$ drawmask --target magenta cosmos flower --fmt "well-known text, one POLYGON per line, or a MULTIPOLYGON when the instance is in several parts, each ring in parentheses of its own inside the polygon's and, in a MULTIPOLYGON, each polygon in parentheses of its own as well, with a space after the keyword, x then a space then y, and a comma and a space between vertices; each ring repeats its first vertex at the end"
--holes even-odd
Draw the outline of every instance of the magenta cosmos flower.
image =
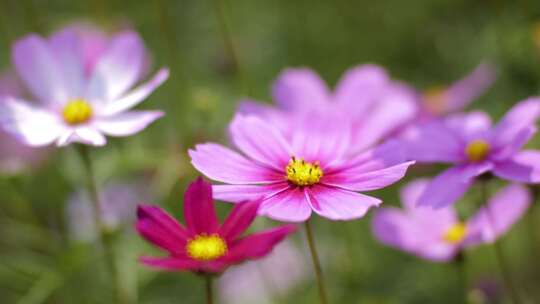
POLYGON ((168 69, 162 69, 149 82, 129 91, 138 82, 145 67, 146 55, 142 40, 135 32, 129 31, 121 32, 110 39, 89 73, 86 37, 71 27, 53 34, 47 39, 34 35, 27 36, 15 43, 12 50, 13 63, 18 74, 38 102, 32 103, 15 96, 8 97, 0 105, 0 121, 5 130, 26 144, 33 146, 43 146, 55 143, 59 146, 64 146, 74 142, 98 146, 106 144, 105 135, 114 136, 128 136, 138 132, 163 115, 162 111, 128 111, 133 107, 145 99, 151 92, 168 78, 168 69))
POLYGON ((272 92, 277 108, 250 101, 241 102, 240 111, 245 114, 256 115, 280 127, 286 137, 292 137, 291 131, 296 127, 290 125, 296 120, 298 115, 308 115, 314 119, 328 116, 330 112, 341 120, 346 120, 351 126, 351 139, 349 144, 351 153, 356 153, 367 149, 382 141, 393 132, 415 117, 416 111, 416 94, 412 89, 402 83, 392 80, 383 68, 370 64, 365 64, 353 68, 347 71, 338 83, 334 92, 330 90, 321 78, 313 71, 307 68, 287 69, 278 77, 273 86, 272 92))
POLYGON ((210 143, 197 145, 194 150, 189 151, 194 167, 212 179, 229 185, 214 185, 214 194, 217 199, 235 203, 246 200, 264 199, 258 213, 276 220, 298 222, 307 220, 313 211, 324 217, 335 220, 348 220, 362 217, 370 207, 379 205, 382 200, 356 192, 379 189, 391 184, 402 178, 408 167, 414 162, 405 162, 399 145, 391 142, 352 157, 348 156, 350 140, 348 122, 332 119, 330 124, 322 118, 312 120, 308 115, 305 121, 299 121, 289 141, 278 128, 254 116, 237 115, 231 124, 230 131, 234 143, 246 156, 240 154, 221 145, 210 143))
POLYGON ((401 198, 404 209, 392 208, 383 208, 375 213, 372 226, 375 237, 384 244, 426 259, 436 261, 446 261, 450 260, 463 249, 486 243, 491 243, 504 234, 517 222, 526 211, 530 204, 530 196, 525 187, 516 184, 505 187, 493 196, 488 203, 467 221, 460 221, 453 207, 436 210, 424 207, 417 207, 417 202, 422 193, 429 184, 429 180, 416 180, 407 185, 401 193, 401 198))
POLYGON ((487 63, 482 63, 476 67, 473 71, 461 79, 446 87, 441 87, 432 88, 420 94, 418 115, 421 120, 433 118, 462 110, 486 91, 492 85, 495 80, 495 71, 494 67, 487 63))
POLYGON ((502 179, 526 183, 540 183, 540 152, 528 150, 520 150, 536 131, 535 123, 540 113, 540 98, 530 98, 514 106, 502 119, 498 124, 492 127, 490 119, 484 112, 474 112, 466 114, 456 114, 442 120, 437 120, 417 126, 412 135, 404 143, 408 151, 409 157, 416 160, 420 163, 448 163, 454 165, 432 180, 419 200, 419 204, 441 208, 452 204, 464 194, 478 176, 490 172, 502 179))
POLYGON ((185 194, 184 203, 184 215, 186 222, 186 228, 158 207, 143 205, 138 207, 136 228, 141 235, 150 242, 168 252, 169 256, 165 257, 141 257, 142 263, 148 266, 170 271, 188 271, 212 273, 219 273, 225 270, 228 266, 264 256, 271 252, 274 246, 295 230, 295 226, 287 225, 242 237, 242 235, 255 219, 260 202, 256 201, 244 202, 236 205, 222 225, 219 224, 213 205, 212 190, 211 185, 200 178, 191 184, 185 194))

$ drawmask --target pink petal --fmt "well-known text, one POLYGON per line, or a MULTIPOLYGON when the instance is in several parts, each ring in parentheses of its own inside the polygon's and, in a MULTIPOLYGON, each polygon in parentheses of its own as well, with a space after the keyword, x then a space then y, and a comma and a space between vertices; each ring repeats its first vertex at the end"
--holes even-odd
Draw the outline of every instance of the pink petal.
POLYGON ((104 117, 96 118, 93 125, 102 132, 111 136, 129 136, 137 133, 145 129, 149 125, 164 115, 164 112, 160 111, 133 111, 119 114, 109 117, 104 117))
POLYGON ((266 199, 261 206, 258 214, 267 216, 275 220, 287 222, 302 222, 306 220, 310 217, 312 210, 306 194, 303 189, 297 188, 290 188, 290 189, 280 192, 266 199))
POLYGON ((286 181, 279 183, 275 183, 267 185, 213 185, 214 199, 235 203, 248 200, 256 200, 260 198, 266 199, 286 190, 290 189, 290 187, 286 181))
POLYGON ((82 56, 82 42, 76 32, 69 28, 65 29, 55 33, 49 38, 49 43, 52 54, 54 55, 58 63, 63 80, 64 85, 69 98, 82 97, 85 72, 84 69, 84 64, 82 56))
POLYGON ((309 194, 310 204, 314 211, 321 216, 334 220, 350 220, 363 217, 371 207, 376 206, 382 203, 382 201, 373 197, 337 188, 320 185, 307 190, 309 194))
POLYGON ((137 211, 137 218, 136 228, 141 235, 150 242, 171 253, 177 255, 183 254, 185 251, 185 245, 189 237, 189 236, 185 228, 172 217, 160 208, 155 206, 145 205, 139 205, 137 211))
POLYGON ((429 163, 440 162, 454 163, 462 160, 463 154, 464 144, 458 135, 456 134, 441 121, 436 120, 416 126, 409 129, 403 142, 408 158, 416 160, 419 162, 425 162, 429 163))
POLYGON ((475 176, 478 176, 491 169, 491 164, 480 164, 478 165, 466 165, 453 167, 436 176, 427 187, 418 202, 418 206, 431 206, 437 209, 446 207, 459 200, 471 185, 475 176))
POLYGON ((461 138, 461 142, 467 143, 472 140, 475 140, 480 138, 484 138, 489 140, 489 132, 492 126, 491 119, 485 112, 476 111, 474 112, 454 114, 447 117, 444 121, 445 125, 461 138))
POLYGON ((540 98, 530 98, 520 102, 510 109, 496 126, 493 135, 496 147, 503 147, 512 143, 515 141, 516 136, 525 129, 527 129, 534 126, 540 114, 540 98))
POLYGON ((53 54, 52 54, 46 41, 37 35, 29 35, 15 43, 12 50, 13 63, 18 74, 26 85, 38 99, 46 105, 58 105, 65 101, 68 97, 61 69, 53 54))
POLYGON ((104 108, 100 111, 102 115, 112 115, 120 113, 128 110, 134 107, 138 104, 145 100, 153 91, 167 80, 169 76, 169 69, 164 68, 159 70, 155 76, 149 81, 122 96, 115 100, 111 100, 110 102, 105 104, 104 108))
POLYGON ((285 225, 279 227, 250 235, 238 241, 231 245, 229 252, 225 259, 228 263, 238 263, 248 259, 255 259, 263 257, 270 253, 274 247, 291 233, 295 232, 296 228, 294 225, 285 225))
POLYGON ((282 109, 296 112, 315 107, 324 106, 327 102, 329 98, 329 93, 325 83, 320 78, 316 73, 309 69, 303 68, 301 69, 288 69, 281 73, 274 84, 272 90, 273 98, 282 109))
MULTIPOLYGON (((497 161, 506 160, 514 156, 518 151, 522 149, 525 144, 534 136, 537 130, 535 126, 529 126, 516 133, 513 138, 509 141, 504 143, 504 145, 501 145, 497 142, 494 143, 493 151, 490 154, 490 159, 497 161)), ((497 139, 495 136, 495 142, 497 139)))
POLYGON ((495 74, 494 67, 486 63, 482 63, 475 68, 472 72, 450 86, 445 92, 447 100, 444 111, 447 112, 452 112, 462 110, 481 95, 492 85, 495 80, 495 74))
POLYGON ((27 102, 23 100, 12 98, 8 98, 0 103, 0 123, 4 130, 23 143, 36 147, 49 145, 55 141, 64 130, 63 124, 54 113, 32 106, 27 102))
POLYGON ((201 263, 197 261, 188 258, 168 257, 161 258, 151 257, 141 257, 140 262, 145 265, 151 267, 166 271, 198 271, 201 267, 201 263))
POLYGON ((143 42, 137 33, 129 31, 118 34, 112 38, 107 48, 104 52, 96 65, 90 80, 88 91, 89 98, 92 99, 96 98, 105 101, 112 101, 116 99, 134 85, 139 79, 143 68, 145 51, 143 42))
POLYGON ((512 159, 499 162, 497 162, 493 170, 494 174, 503 179, 517 182, 530 183, 540 183, 540 151, 526 150, 515 155, 512 159))
POLYGON ((400 195, 401 203, 404 208, 409 211, 413 211, 418 209, 417 204, 421 196, 429 184, 430 180, 426 178, 416 179, 410 182, 405 186, 400 189, 400 195))
POLYGON ((335 97, 338 103, 351 107, 352 110, 358 113, 366 113, 371 106, 376 102, 378 102, 383 89, 388 85, 390 80, 384 69, 375 65, 367 64, 352 68, 344 73, 337 86, 335 94, 335 97))
POLYGON ((191 158, 193 166, 199 171, 211 179, 227 183, 236 184, 247 184, 266 183, 285 180, 285 173, 280 173, 275 171, 260 164, 247 159, 239 154, 229 149, 217 144, 200 144, 196 146, 194 150, 189 150, 189 154, 191 158))
POLYGON ((505 187, 494 195, 490 200, 486 207, 481 208, 473 218, 469 222, 469 228, 472 234, 478 232, 482 234, 482 239, 474 241, 468 242, 468 245, 473 245, 479 241, 491 243, 508 231, 512 226, 515 223, 523 216, 530 205, 531 201, 531 197, 527 189, 523 186, 516 184, 505 187))
POLYGON ((249 157, 265 165, 273 168, 281 172, 283 172, 291 156, 291 150, 289 146, 278 129, 274 128, 260 119, 252 116, 246 117, 237 114, 230 126, 230 130, 233 141, 237 147, 249 157))
POLYGON ((240 236, 251 224, 254 220, 257 215, 257 212, 262 201, 249 201, 234 205, 233 209, 219 230, 219 234, 223 236, 228 240, 233 240, 240 236))
POLYGON ((184 216, 188 230, 192 234, 199 234, 203 233, 210 234, 217 232, 219 224, 214 207, 212 193, 212 188, 211 184, 206 182, 200 177, 198 179, 190 184, 184 195, 184 216))

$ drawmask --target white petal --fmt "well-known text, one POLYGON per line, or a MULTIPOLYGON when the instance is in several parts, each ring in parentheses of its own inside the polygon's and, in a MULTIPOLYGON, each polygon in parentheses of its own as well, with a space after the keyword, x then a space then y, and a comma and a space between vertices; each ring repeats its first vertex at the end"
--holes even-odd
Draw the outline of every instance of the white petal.
POLYGON ((111 136, 127 136, 135 134, 141 131, 153 122, 164 115, 164 113, 160 111, 134 111, 115 115, 111 117, 97 119, 93 124, 102 132, 111 136))

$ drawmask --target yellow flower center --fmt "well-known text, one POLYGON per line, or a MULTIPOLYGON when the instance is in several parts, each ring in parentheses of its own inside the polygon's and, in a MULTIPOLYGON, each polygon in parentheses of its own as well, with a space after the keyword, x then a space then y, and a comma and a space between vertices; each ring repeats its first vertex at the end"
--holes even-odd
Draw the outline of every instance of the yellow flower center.
POLYGON ((456 244, 462 242, 466 235, 468 230, 466 224, 462 223, 456 223, 451 227, 447 230, 443 237, 443 239, 447 242, 452 244, 456 244))
POLYGON ((197 236, 194 238, 189 240, 186 246, 187 255, 196 260, 206 261, 213 260, 223 256, 227 253, 228 248, 225 240, 216 234, 208 235, 202 234, 197 236))
POLYGON ((472 162, 476 162, 484 160, 487 156, 490 150, 490 146, 489 145, 486 141, 481 139, 478 139, 473 141, 468 144, 465 150, 465 153, 468 159, 472 162))
POLYGON ((425 90, 423 94, 425 103, 424 104, 428 111, 435 114, 443 113, 447 103, 447 98, 446 91, 444 87, 440 87, 436 86, 438 87, 433 87, 425 90))
POLYGON ((299 186, 309 186, 318 183, 323 175, 323 172, 318 162, 311 163, 309 162, 305 162, 304 159, 298 159, 293 156, 286 167, 286 176, 287 180, 299 186))
POLYGON ((73 125, 80 124, 88 121, 92 116, 93 112, 90 104, 83 99, 74 99, 69 102, 63 109, 63 117, 66 123, 73 125))

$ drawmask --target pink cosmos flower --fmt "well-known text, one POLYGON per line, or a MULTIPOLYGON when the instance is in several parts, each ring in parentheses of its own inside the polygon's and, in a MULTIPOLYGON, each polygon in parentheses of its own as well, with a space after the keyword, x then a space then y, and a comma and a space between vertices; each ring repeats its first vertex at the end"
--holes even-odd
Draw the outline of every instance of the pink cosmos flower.
POLYGON ((420 94, 420 99, 418 104, 419 108, 418 113, 420 119, 430 119, 462 110, 487 90, 492 85, 495 80, 495 70, 493 66, 487 63, 481 63, 469 74, 445 88, 432 88, 420 94))
POLYGON ((144 69, 146 56, 143 43, 137 33, 130 31, 120 32, 110 39, 94 64, 91 73, 86 73, 90 67, 86 52, 88 48, 86 37, 70 27, 54 34, 46 39, 34 34, 24 37, 14 44, 12 52, 13 63, 18 74, 29 90, 38 99, 36 104, 15 96, 6 97, 0 105, 0 122, 4 129, 22 142, 32 146, 43 146, 55 143, 59 146, 64 146, 74 142, 98 146, 106 145, 105 135, 114 136, 128 136, 138 132, 163 115, 162 111, 128 111, 143 100, 168 78, 168 69, 162 69, 148 82, 130 91, 134 84, 138 82, 144 69))
POLYGON ((493 196, 487 204, 468 220, 464 222, 459 220, 453 207, 435 210, 430 208, 416 206, 418 200, 430 182, 422 179, 413 181, 404 188, 401 194, 401 198, 404 209, 392 208, 384 208, 376 212, 372 224, 374 235, 382 243, 428 260, 437 261, 449 261, 457 255, 463 249, 486 243, 492 243, 508 231, 521 217, 526 211, 530 204, 530 196, 525 187, 516 184, 505 187, 493 196))
MULTIPOLYGON (((21 143, 15 139, 9 134, 5 132, 0 127, 0 172, 6 174, 16 174, 22 171, 36 167, 42 162, 47 152, 42 149, 35 149, 21 143)), ((13 73, 10 72, 0 73, 0 103, 3 102, 2 96, 22 96, 22 90, 18 81, 13 73)))
POLYGON ((407 169, 413 162, 405 162, 399 145, 391 142, 352 157, 348 156, 350 140, 348 122, 337 119, 326 121, 322 118, 302 117, 306 120, 297 120, 289 140, 280 129, 254 116, 237 115, 230 126, 232 140, 245 156, 218 144, 209 143, 197 145, 194 150, 189 151, 193 166, 211 179, 228 184, 214 186, 214 194, 217 199, 235 203, 246 200, 264 199, 258 213, 280 221, 301 222, 306 220, 311 216, 312 210, 324 217, 335 220, 348 220, 363 217, 370 207, 379 205, 382 200, 356 192, 379 189, 392 184, 403 177, 407 169))
POLYGON ((334 92, 330 90, 321 78, 313 71, 307 68, 287 69, 278 77, 271 92, 278 108, 250 101, 243 101, 240 106, 240 112, 245 114, 256 115, 280 127, 287 139, 293 135, 289 132, 295 128, 290 124, 296 120, 298 115, 307 115, 315 119, 332 115, 341 120, 348 121, 351 127, 350 153, 356 153, 367 149, 382 141, 393 132, 411 120, 416 115, 416 94, 413 89, 399 82, 392 80, 383 68, 370 64, 365 64, 353 68, 347 71, 338 83, 334 92))
POLYGON ((419 200, 419 205, 428 205, 437 208, 445 207, 453 203, 463 195, 477 177, 485 173, 490 172, 502 179, 526 183, 540 183, 540 152, 531 150, 521 150, 536 131, 535 123, 540 113, 540 98, 530 98, 515 105, 502 119, 498 124, 492 127, 490 119, 484 112, 474 112, 466 114, 455 114, 441 120, 433 121, 417 126, 404 142, 410 158, 422 163, 448 163, 454 165, 432 180, 419 200))
POLYGON ((241 236, 255 219, 260 202, 256 201, 244 202, 236 205, 222 225, 219 224, 213 205, 212 189, 210 184, 200 178, 189 186, 184 199, 184 212, 187 228, 183 226, 165 212, 161 208, 147 205, 142 205, 138 207, 136 228, 141 235, 150 242, 168 252, 169 256, 165 257, 141 257, 142 263, 148 266, 169 271, 188 271, 212 273, 220 273, 230 266, 248 260, 260 258, 270 253, 274 246, 295 230, 294 225, 287 225, 242 237, 241 236))

